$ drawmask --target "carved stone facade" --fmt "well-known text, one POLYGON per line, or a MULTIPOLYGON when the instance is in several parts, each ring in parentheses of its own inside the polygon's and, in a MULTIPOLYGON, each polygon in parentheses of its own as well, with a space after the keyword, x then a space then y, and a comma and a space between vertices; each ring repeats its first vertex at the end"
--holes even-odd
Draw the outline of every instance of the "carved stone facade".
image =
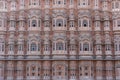
POLYGON ((0 80, 120 80, 120 0, 0 0, 0 80))

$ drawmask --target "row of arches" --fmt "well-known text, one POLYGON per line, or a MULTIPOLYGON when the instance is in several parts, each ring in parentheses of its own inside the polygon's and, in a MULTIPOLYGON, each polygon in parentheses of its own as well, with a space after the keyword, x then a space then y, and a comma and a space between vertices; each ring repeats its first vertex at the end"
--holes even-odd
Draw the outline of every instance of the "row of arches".
MULTIPOLYGON (((37 6, 42 5, 40 4, 44 1, 40 0, 28 0, 29 6, 37 6)), ((67 0, 52 0, 54 6, 55 5, 65 5, 67 2, 67 0)), ((78 6, 79 5, 82 4, 80 5, 84 4, 82 5, 88 5, 88 0, 78 0, 78 4, 79 2, 78 6)), ((25 0, 21 0, 19 1, 20 5, 21 6, 25 6, 26 1, 25 0)), ((6 3, 5 5, 6 7, 8 5, 7 2, 8 1, 1 0, 0 2, 1 4, 6 3)), ((11 7, 15 6, 13 5, 15 4, 16 6, 18 2, 16 1, 12 1, 11 3, 11 7)), ((48 5, 50 4, 50 0, 45 0, 45 4, 48 5)), ((74 1, 72 0, 70 0, 70 1, 72 5, 74 1)), ((3 6, 0 8, 4 7, 4 4, 3 6)))
POLYGON ((50 77, 52 77, 52 80, 68 80, 68 78, 73 80, 77 80, 77 76, 79 76, 79 79, 82 80, 86 79, 93 80, 94 80, 94 77, 96 77, 96 80, 103 80, 104 77, 106 77, 106 80, 114 79, 114 77, 112 76, 115 69, 115 72, 116 76, 115 74, 116 79, 120 79, 119 77, 120 75, 119 70, 120 72, 120 68, 119 61, 116 61, 114 66, 112 61, 104 61, 106 62, 100 61, 96 61, 95 64, 96 62, 95 66, 93 63, 95 62, 87 61, 79 61, 79 63, 76 63, 76 61, 70 61, 69 65, 67 61, 53 61, 51 65, 50 61, 45 61, 43 65, 41 65, 41 62, 35 61, 37 62, 32 61, 28 61, 26 64, 22 64, 25 62, 20 61, 15 65, 17 65, 15 69, 14 64, 15 66, 14 62, 8 61, 7 66, 6 64, 6 69, 5 71, 7 72, 4 72, 5 67, 3 66, 5 66, 3 62, 1 62, 0 67, 0 79, 3 80, 4 80, 4 73, 7 73, 6 76, 7 79, 13 79, 14 77, 15 71, 13 70, 16 70, 16 78, 19 79, 23 79, 23 76, 26 76, 26 79, 40 79, 42 78, 44 80, 50 80, 50 77), (103 77, 104 72, 106 72, 106 75, 103 77), (94 74, 94 69, 97 72, 95 73, 94 74), (102 63, 107 63, 105 64, 102 63), (24 71, 25 70, 27 71, 24 71), (25 72, 27 73, 24 73, 25 72))
MULTIPOLYGON (((75 27, 76 23, 75 21, 72 21, 72 25, 70 20, 70 24, 67 23, 67 19, 66 18, 55 18, 52 20, 52 27, 67 27, 67 26, 70 26, 70 27, 75 27)), ((31 19, 29 20, 29 27, 41 27, 42 24, 42 21, 40 19, 36 19, 36 18, 35 19, 31 19)), ((90 23, 91 23, 89 19, 80 19, 78 20, 78 24, 77 25, 78 25, 78 27, 90 27, 90 23)), ((46 25, 48 24, 48 22, 47 23, 46 22, 44 24, 45 27, 50 27, 51 26, 50 23, 49 24, 48 26, 45 26, 46 25)), ((50 21, 49 21, 50 22, 50 21)))
MULTIPOLYGON (((73 37, 73 39, 70 39, 70 41, 66 40, 66 37, 64 36, 59 35, 58 37, 58 35, 54 36, 53 40, 52 41, 52 42, 48 40, 50 39, 45 38, 44 42, 43 40, 42 42, 39 37, 34 35, 29 37, 28 36, 28 41, 25 43, 24 41, 18 42, 17 47, 15 47, 19 50, 17 51, 23 51, 25 50, 24 46, 25 48, 25 44, 27 44, 26 49, 27 47, 27 51, 41 51, 42 48, 44 51, 50 51, 52 49, 54 51, 58 51, 56 50, 63 51, 68 51, 66 50, 75 51, 78 49, 80 50, 78 51, 92 51, 93 49, 93 47, 94 43, 92 42, 90 37, 88 36, 90 35, 84 35, 80 37, 79 41, 75 42, 76 41, 73 37)), ((96 44, 96 50, 101 51, 102 51, 102 46, 101 41, 98 40, 100 39, 97 40, 95 46, 96 44)), ((15 45, 15 43, 14 42, 10 42, 8 45, 8 50, 10 51, 14 51, 15 45)), ((4 43, 3 39, 1 39, 0 44, 0 51, 3 52, 5 51, 5 41, 4 43)), ((107 43, 105 46, 106 50, 108 51, 112 50, 110 49, 112 48, 111 43, 107 43)), ((117 49, 115 44, 115 48, 118 52, 118 47, 117 49)))
MULTIPOLYGON (((42 63, 31 61, 33 62, 30 62, 26 63, 26 72, 25 76, 26 74, 26 79, 41 79, 41 75, 43 79, 45 79, 49 80, 51 75, 52 75, 52 79, 54 80, 58 79, 56 80, 68 80, 68 75, 72 77, 69 78, 76 80, 77 77, 75 76, 77 76, 76 71, 77 70, 79 70, 80 74, 79 72, 80 75, 78 76, 85 76, 92 77, 92 76, 88 74, 91 74, 92 70, 91 71, 92 63, 90 62, 86 62, 88 63, 87 65, 85 61, 85 63, 81 63, 81 64, 78 69, 76 69, 76 65, 76 63, 72 62, 71 61, 70 66, 71 64, 70 68, 68 68, 68 64, 64 62, 60 61, 58 62, 54 61, 54 62, 50 68, 50 64, 49 61, 46 61, 43 65, 39 65, 42 63), (84 69, 86 73, 81 72, 83 71, 84 69), (73 64, 75 65, 71 65, 72 63, 73 64), (45 67, 42 67, 43 66, 45 67)), ((17 78, 21 78, 21 79, 23 78, 24 70, 23 62, 19 62, 17 65, 16 72, 17 70, 17 78)), ((7 77, 10 78, 10 77, 13 78, 14 70, 13 63, 9 62, 9 63, 7 67, 7 77)))

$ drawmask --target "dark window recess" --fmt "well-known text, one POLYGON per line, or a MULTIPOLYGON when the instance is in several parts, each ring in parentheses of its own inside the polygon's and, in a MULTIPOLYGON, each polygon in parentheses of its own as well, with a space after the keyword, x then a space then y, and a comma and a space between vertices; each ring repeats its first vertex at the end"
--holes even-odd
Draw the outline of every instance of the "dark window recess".
POLYGON ((33 4, 36 5, 36 3, 33 4))
POLYGON ((35 25, 37 24, 33 24, 33 27, 37 26, 35 25))
POLYGON ((61 76, 61 72, 57 73, 60 75, 58 76, 61 76))
POLYGON ((82 70, 81 66, 80 69, 81 70, 82 70))
POLYGON ((87 66, 86 68, 85 66, 85 70, 88 70, 87 66))
POLYGON ((32 70, 34 71, 35 69, 33 66, 32 70))
POLYGON ((117 26, 120 27, 120 24, 117 26))
POLYGON ((85 3, 82 4, 85 5, 85 3))
POLYGON ((35 20, 32 21, 32 26, 35 27, 37 26, 37 21, 35 20))
POLYGON ((59 67, 59 70, 61 70, 61 67, 59 67))
POLYGON ((82 76, 82 74, 79 75, 82 76))
POLYGON ((118 20, 117 23, 118 23, 118 27, 120 27, 120 20, 118 20))
POLYGON ((61 4, 61 1, 58 1, 58 4, 61 4))
POLYGON ((84 24, 84 27, 88 26, 86 25, 88 24, 84 24))
POLYGON ((32 73, 32 76, 35 76, 35 73, 32 73))
POLYGON ((84 52, 85 51, 89 51, 89 44, 84 44, 83 47, 84 52))
POLYGON ((85 73, 85 76, 88 76, 88 73, 85 73))
POLYGON ((86 27, 88 26, 88 24, 87 20, 84 20, 83 22, 83 26, 86 27))
POLYGON ((85 51, 88 51, 88 48, 85 48, 85 51))
POLYGON ((59 23, 59 27, 61 27, 61 23, 59 23))
POLYGON ((40 68, 38 68, 38 71, 40 71, 40 68))
POLYGON ((65 26, 66 28, 66 23, 65 26))

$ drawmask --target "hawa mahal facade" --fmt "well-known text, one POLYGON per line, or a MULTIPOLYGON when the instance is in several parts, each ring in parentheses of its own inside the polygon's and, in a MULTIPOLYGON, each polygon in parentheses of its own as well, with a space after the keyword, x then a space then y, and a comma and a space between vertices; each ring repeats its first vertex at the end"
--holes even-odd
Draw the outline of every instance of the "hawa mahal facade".
POLYGON ((0 80, 120 80, 120 0, 0 0, 0 80))

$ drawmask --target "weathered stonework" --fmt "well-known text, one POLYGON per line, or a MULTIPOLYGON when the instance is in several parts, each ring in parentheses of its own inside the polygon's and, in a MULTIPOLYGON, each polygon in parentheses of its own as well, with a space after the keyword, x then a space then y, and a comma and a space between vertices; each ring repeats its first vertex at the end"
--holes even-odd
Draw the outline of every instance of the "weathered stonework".
POLYGON ((0 0, 0 80, 120 80, 120 0, 0 0))

